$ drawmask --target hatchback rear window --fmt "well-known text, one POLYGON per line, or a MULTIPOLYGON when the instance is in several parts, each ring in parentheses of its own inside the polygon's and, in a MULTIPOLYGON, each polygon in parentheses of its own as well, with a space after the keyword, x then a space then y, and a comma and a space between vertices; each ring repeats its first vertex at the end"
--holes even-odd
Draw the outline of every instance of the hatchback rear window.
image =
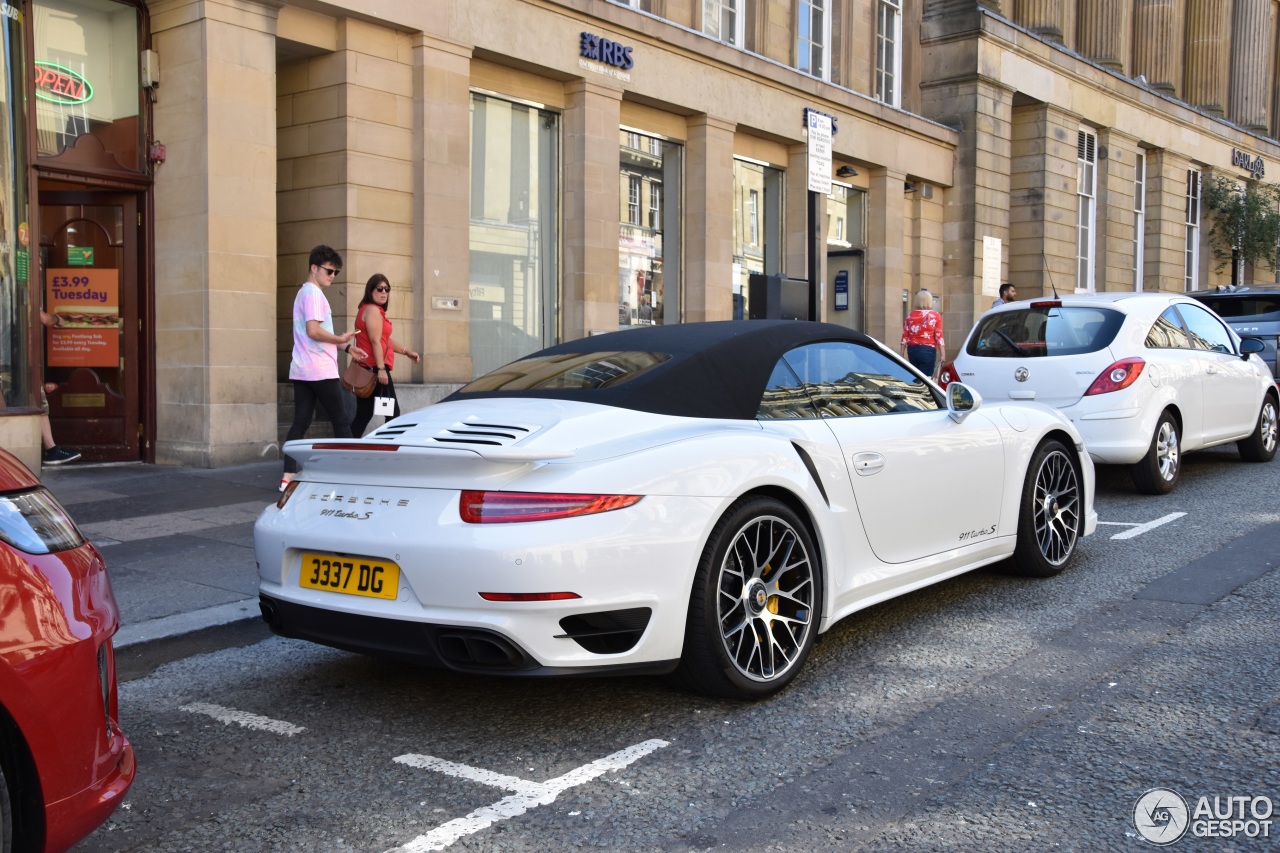
POLYGON ((1225 319, 1261 317, 1265 315, 1273 315, 1272 319, 1280 322, 1280 294, 1259 295, 1248 296, 1216 297, 1199 298, 1201 302, 1225 319))
POLYGON ((1026 308, 995 313, 982 318, 968 340, 966 351, 969 355, 981 357, 1016 358, 1076 355, 1094 352, 1109 346, 1123 323, 1124 315, 1113 309, 1093 307, 1068 307, 1053 303, 1033 304, 1026 308))

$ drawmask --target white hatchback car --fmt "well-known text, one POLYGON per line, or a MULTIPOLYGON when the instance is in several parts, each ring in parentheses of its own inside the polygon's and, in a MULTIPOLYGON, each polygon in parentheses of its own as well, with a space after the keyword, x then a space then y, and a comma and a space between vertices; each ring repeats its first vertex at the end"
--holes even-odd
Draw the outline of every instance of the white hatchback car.
POLYGON ((1136 489, 1150 495, 1172 491, 1180 476, 1181 453, 1234 441, 1245 460, 1265 463, 1275 456, 1277 441, 1277 389, 1264 362, 1256 355, 1264 348, 1260 340, 1238 337, 1215 313, 1189 297, 1165 293, 1107 293, 1018 302, 995 307, 979 318, 954 362, 943 366, 941 384, 958 381, 975 388, 990 400, 1032 400, 1057 407, 1078 428, 1095 463, 1129 465, 1136 489))

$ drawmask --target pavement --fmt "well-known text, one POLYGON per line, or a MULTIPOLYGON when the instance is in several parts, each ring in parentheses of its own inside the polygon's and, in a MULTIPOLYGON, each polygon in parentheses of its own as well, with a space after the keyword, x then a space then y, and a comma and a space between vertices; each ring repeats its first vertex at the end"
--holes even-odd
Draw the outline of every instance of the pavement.
POLYGON ((224 626, 260 620, 256 589, 257 573, 253 549, 253 524, 263 508, 277 499, 282 462, 276 460, 218 469, 205 469, 141 464, 78 464, 43 468, 41 479, 104 556, 119 608, 121 627, 114 641, 119 650, 224 626))

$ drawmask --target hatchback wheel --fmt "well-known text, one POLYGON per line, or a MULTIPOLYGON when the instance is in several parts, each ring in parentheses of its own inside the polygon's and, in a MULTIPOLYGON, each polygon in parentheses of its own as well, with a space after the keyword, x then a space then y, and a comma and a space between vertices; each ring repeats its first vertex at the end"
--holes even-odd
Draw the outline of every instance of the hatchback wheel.
POLYGON ((1254 432, 1246 439, 1237 442, 1238 449, 1243 459, 1250 462, 1269 462, 1274 458, 1277 449, 1278 431, 1276 398, 1268 394, 1264 399, 1254 432))
POLYGON ((690 601, 683 656, 672 680, 684 688, 716 696, 753 699, 765 697, 785 687, 798 674, 815 641, 821 607, 821 574, 808 527, 788 506, 772 498, 748 497, 734 504, 713 530, 699 564, 690 601))
POLYGON ((1083 501, 1080 477, 1071 454, 1061 442, 1050 440, 1037 449, 1025 476, 1018 523, 1018 530, 1013 562, 1016 573, 1028 576, 1043 577, 1052 576, 1065 568, 1073 556, 1081 530, 1083 501))
POLYGON ((1169 411, 1161 413, 1150 447, 1143 459, 1131 467, 1131 477, 1138 491, 1147 494, 1166 494, 1173 490, 1180 476, 1181 466, 1180 441, 1177 425, 1169 411))

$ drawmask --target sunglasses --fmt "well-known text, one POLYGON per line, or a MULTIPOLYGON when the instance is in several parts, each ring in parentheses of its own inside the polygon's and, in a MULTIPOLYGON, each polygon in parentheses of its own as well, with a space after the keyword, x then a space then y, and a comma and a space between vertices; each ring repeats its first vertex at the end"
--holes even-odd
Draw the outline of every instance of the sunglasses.
POLYGON ((320 269, 324 272, 331 276, 335 276, 339 273, 338 269, 330 268, 332 267, 321 266, 320 269))
POLYGON ((372 289, 376 292, 388 293, 392 289, 388 286, 384 286, 380 285, 372 289))

